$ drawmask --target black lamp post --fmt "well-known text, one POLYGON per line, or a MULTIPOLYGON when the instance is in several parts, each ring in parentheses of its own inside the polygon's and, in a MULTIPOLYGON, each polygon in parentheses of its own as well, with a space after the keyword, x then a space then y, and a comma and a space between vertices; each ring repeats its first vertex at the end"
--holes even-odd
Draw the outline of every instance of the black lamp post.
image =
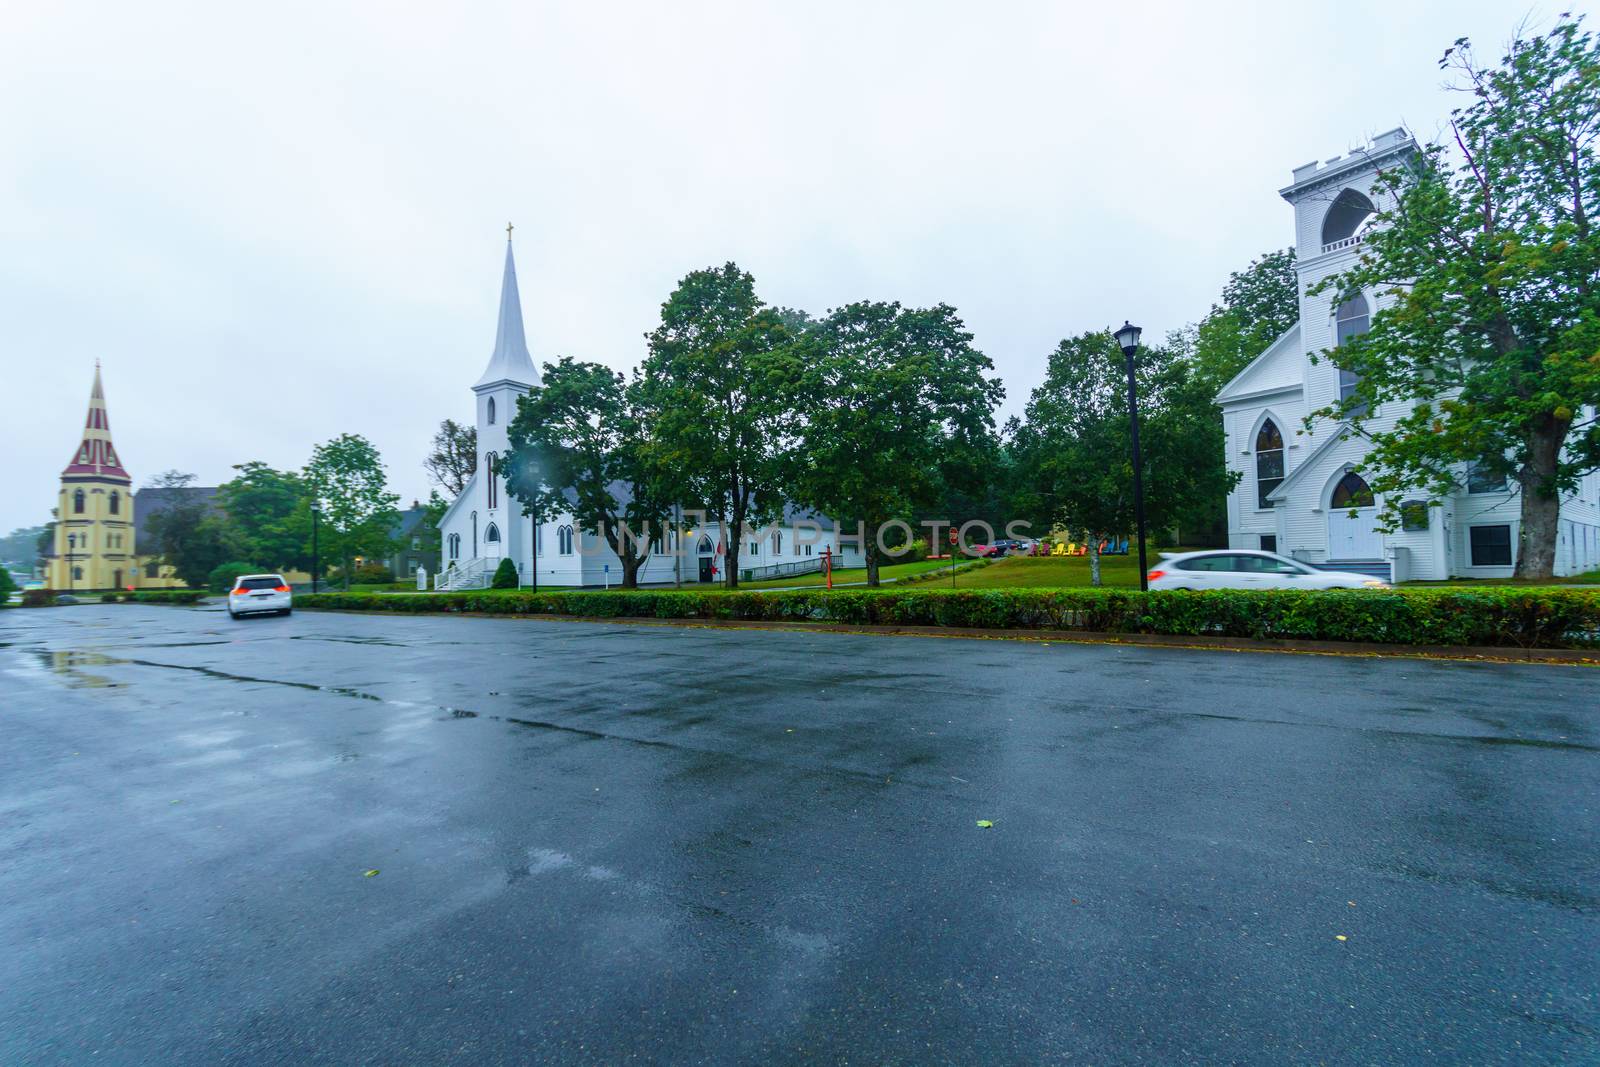
POLYGON ((312 590, 313 594, 318 593, 318 576, 320 568, 320 560, 318 540, 318 521, 320 513, 320 507, 318 503, 313 501, 310 507, 312 525, 313 551, 312 590))
POLYGON ((1139 421, 1135 375, 1135 358, 1142 330, 1125 320, 1124 326, 1116 331, 1114 335, 1125 356, 1130 412, 1134 499, 1137 531, 1140 589, 1146 592, 1148 588, 1148 576, 1146 556, 1146 525, 1142 481, 1142 461, 1139 440, 1139 421))

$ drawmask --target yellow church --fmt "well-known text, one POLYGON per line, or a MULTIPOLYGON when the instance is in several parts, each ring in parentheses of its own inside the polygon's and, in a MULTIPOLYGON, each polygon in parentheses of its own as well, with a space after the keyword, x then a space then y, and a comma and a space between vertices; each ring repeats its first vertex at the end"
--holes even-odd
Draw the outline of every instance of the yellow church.
POLYGON ((81 439, 61 477, 52 550, 47 569, 47 587, 64 593, 181 586, 168 567, 159 566, 150 555, 138 556, 136 495, 132 490, 132 480, 113 445, 100 370, 98 362, 81 439))

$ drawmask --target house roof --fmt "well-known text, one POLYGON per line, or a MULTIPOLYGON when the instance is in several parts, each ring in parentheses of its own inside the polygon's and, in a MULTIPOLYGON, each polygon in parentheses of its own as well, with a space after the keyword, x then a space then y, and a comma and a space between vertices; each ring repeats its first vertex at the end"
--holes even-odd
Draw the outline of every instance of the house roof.
POLYGON ((180 502, 201 501, 209 513, 221 510, 216 500, 217 487, 181 487, 148 487, 136 490, 134 499, 135 553, 142 555, 155 554, 158 550, 150 544, 147 524, 151 517, 168 509, 180 502))
POLYGON ((1266 390, 1296 388, 1301 384, 1298 372, 1292 375, 1286 374, 1275 377, 1271 374, 1269 366, 1278 355, 1286 351, 1298 351, 1300 347, 1300 327, 1298 321, 1242 369, 1219 391, 1215 399, 1220 403, 1250 395, 1266 390))

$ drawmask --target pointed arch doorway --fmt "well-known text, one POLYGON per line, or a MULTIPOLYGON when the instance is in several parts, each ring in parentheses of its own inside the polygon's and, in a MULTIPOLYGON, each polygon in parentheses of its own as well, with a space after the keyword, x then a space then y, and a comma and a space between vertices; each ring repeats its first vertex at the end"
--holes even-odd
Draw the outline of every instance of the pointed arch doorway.
POLYGON ((1333 484, 1327 510, 1328 532, 1328 557, 1330 561, 1378 561, 1384 558, 1384 536, 1377 528, 1377 508, 1375 496, 1365 480, 1353 471, 1347 471, 1333 484))

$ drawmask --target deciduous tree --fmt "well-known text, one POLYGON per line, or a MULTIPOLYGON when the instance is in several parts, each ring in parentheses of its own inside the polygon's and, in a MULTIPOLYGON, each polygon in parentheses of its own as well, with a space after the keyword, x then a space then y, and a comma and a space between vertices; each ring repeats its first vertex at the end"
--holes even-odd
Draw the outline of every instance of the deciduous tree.
POLYGON ((673 471, 680 482, 683 503, 698 505, 722 522, 726 585, 736 588, 742 532, 750 521, 777 514, 781 504, 786 444, 796 415, 791 399, 797 370, 793 331, 784 314, 765 306, 756 294, 752 276, 731 263, 690 273, 662 306, 661 322, 647 337, 649 350, 641 371, 647 404, 657 413, 652 456, 661 469, 673 471))
POLYGON ((500 464, 508 493, 523 503, 525 513, 542 523, 569 511, 581 529, 600 535, 621 561, 623 587, 634 588, 654 536, 662 536, 673 500, 669 484, 652 448, 651 430, 657 418, 645 402, 646 391, 638 381, 629 386, 620 375, 603 365, 564 358, 544 366, 543 382, 522 398, 508 431, 511 448, 500 464))
POLYGON ((344 434, 316 447, 302 474, 312 498, 320 507, 319 533, 328 555, 341 561, 343 578, 348 589, 356 556, 381 557, 391 549, 391 531, 398 518, 398 495, 388 491, 385 471, 378 450, 361 435, 344 434))
POLYGON ((909 310, 896 303, 857 303, 842 307, 808 326, 798 349, 802 366, 798 396, 805 398, 804 420, 793 456, 791 483, 798 500, 847 524, 862 523, 868 585, 877 586, 883 557, 878 533, 891 519, 905 521, 946 495, 953 475, 966 473, 965 461, 994 435, 993 409, 1004 394, 990 360, 978 350, 952 306, 909 310))
POLYGON ((477 458, 477 435, 475 426, 461 424, 447 418, 441 422, 430 443, 430 449, 422 464, 430 479, 449 493, 452 499, 460 495, 476 470, 477 458))

